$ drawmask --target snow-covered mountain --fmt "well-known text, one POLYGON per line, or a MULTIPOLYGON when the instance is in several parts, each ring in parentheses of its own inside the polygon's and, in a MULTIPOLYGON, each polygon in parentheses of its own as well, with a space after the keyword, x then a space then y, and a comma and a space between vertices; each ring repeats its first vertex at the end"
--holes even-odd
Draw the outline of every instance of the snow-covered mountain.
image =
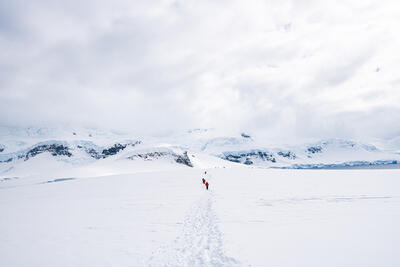
POLYGON ((348 167, 371 165, 388 165, 397 164, 400 155, 394 153, 383 151, 375 147, 375 146, 347 140, 337 139, 328 139, 314 143, 297 146, 289 146, 282 148, 253 148, 245 150, 241 149, 239 150, 221 151, 220 156, 225 159, 236 162, 251 165, 290 168, 325 168, 348 167))
POLYGON ((370 166, 386 166, 397 167, 400 160, 400 155, 392 150, 382 150, 372 145, 348 140, 336 139, 329 139, 307 144, 294 146, 266 146, 245 132, 227 137, 214 129, 195 129, 182 133, 168 136, 154 137, 139 137, 124 133, 101 131, 93 129, 27 128, 18 128, 0 127, 0 171, 2 175, 21 175, 22 170, 32 173, 36 169, 40 171, 51 169, 64 164, 69 171, 75 168, 88 168, 95 165, 97 171, 100 164, 103 168, 108 165, 112 169, 151 168, 151 162, 156 162, 166 168, 212 166, 227 166, 231 164, 241 164, 258 167, 285 168, 336 168, 370 166))

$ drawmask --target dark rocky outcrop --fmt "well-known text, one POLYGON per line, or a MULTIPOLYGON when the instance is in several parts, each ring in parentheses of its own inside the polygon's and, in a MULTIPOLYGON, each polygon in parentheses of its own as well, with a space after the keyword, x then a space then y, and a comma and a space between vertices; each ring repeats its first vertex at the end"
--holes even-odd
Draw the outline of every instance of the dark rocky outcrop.
POLYGON ((243 138, 247 138, 251 139, 251 136, 245 133, 241 133, 241 135, 243 138))
POLYGON ((115 155, 126 148, 128 146, 135 146, 141 143, 140 141, 135 141, 137 142, 123 144, 119 143, 115 143, 113 146, 104 149, 100 152, 91 147, 86 147, 85 150, 90 156, 96 159, 106 158, 110 156, 115 155))
POLYGON ((225 152, 221 157, 221 158, 232 162, 241 163, 248 165, 252 165, 253 164, 255 159, 259 159, 263 161, 269 161, 274 163, 277 161, 276 160, 273 154, 268 152, 259 150, 254 150, 256 151, 238 152, 225 152))
POLYGON ((252 162, 249 158, 246 158, 246 161, 243 163, 246 165, 252 165, 253 164, 253 160, 252 162))
POLYGON ((126 148, 127 146, 127 144, 123 144, 117 143, 113 146, 111 147, 103 150, 101 154, 104 156, 102 157, 106 157, 117 154, 120 151, 126 148))
POLYGON ((86 153, 88 153, 92 158, 99 159, 103 158, 103 156, 94 149, 92 148, 85 148, 86 153))
POLYGON ((25 158, 25 160, 27 160, 32 157, 34 157, 44 152, 48 152, 53 156, 66 156, 70 157, 73 155, 70 152, 68 147, 61 144, 46 144, 42 145, 39 145, 31 149, 24 155, 19 155, 18 158, 25 158))
POLYGON ((38 155, 42 153, 47 152, 51 154, 53 156, 64 156, 71 157, 73 156, 68 146, 64 144, 54 143, 40 143, 35 146, 27 150, 23 150, 16 153, 12 153, 7 155, 4 155, 2 162, 1 160, 0 162, 5 163, 10 162, 16 159, 22 159, 25 161, 38 155))
MULTIPOLYGON (((45 143, 40 143, 31 148, 27 150, 22 150, 18 152, 6 155, 2 155, 2 158, 0 159, 0 163, 5 163, 10 162, 16 159, 27 160, 36 156, 42 153, 47 152, 54 156, 63 156, 72 157, 73 155, 71 152, 72 149, 66 143, 54 142, 56 143, 47 142, 45 143)), ((96 159, 100 159, 108 157, 117 154, 128 146, 134 146, 140 144, 140 140, 135 142, 123 144, 117 143, 110 147, 100 150, 96 145, 92 144, 80 144, 76 146, 77 149, 81 149, 85 151, 92 157, 96 159)))
POLYGON ((296 153, 294 153, 290 151, 279 151, 277 154, 282 157, 284 157, 290 159, 295 159, 297 158, 295 154, 296 153))
POLYGON ((322 147, 320 146, 312 146, 307 148, 307 152, 313 154, 317 153, 321 153, 322 151, 322 147))
POLYGON ((181 155, 175 153, 171 151, 172 152, 162 151, 155 151, 151 152, 143 153, 138 153, 133 155, 127 158, 133 160, 139 158, 146 160, 155 160, 163 157, 167 157, 169 156, 173 158, 177 163, 185 165, 189 167, 193 167, 193 165, 190 160, 186 151, 181 155))
POLYGON ((128 157, 128 159, 141 158, 145 160, 148 160, 157 159, 164 156, 168 155, 168 153, 164 152, 151 152, 147 153, 142 153, 136 154, 132 156, 128 157))
POLYGON ((186 166, 193 167, 193 166, 188 156, 187 151, 186 151, 182 154, 184 155, 177 155, 177 158, 174 160, 178 163, 186 165, 186 166))

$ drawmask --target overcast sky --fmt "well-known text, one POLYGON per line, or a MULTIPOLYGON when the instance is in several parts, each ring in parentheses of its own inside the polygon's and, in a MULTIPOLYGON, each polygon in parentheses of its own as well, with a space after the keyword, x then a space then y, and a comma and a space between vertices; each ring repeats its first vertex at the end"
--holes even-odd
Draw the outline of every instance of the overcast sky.
POLYGON ((261 133, 265 135, 283 139, 332 137, 347 138, 390 138, 400 135, 400 5, 395 1, 368 0, 328 1, 295 0, 291 1, 220 1, 120 0, 50 0, 38 1, 0 0, 0 124, 20 126, 69 123, 84 126, 134 130, 141 133, 147 133, 201 127, 261 133))

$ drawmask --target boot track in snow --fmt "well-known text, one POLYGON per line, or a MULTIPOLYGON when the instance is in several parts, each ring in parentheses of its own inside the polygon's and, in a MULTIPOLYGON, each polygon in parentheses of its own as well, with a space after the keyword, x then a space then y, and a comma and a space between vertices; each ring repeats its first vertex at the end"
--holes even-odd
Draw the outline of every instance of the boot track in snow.
POLYGON ((222 235, 218 228, 216 215, 212 207, 213 201, 213 192, 205 194, 205 197, 194 203, 184 221, 183 229, 180 236, 177 237, 171 245, 162 247, 155 252, 153 254, 145 265, 148 266, 231 266, 240 265, 240 263, 234 259, 225 255, 223 249, 222 235))

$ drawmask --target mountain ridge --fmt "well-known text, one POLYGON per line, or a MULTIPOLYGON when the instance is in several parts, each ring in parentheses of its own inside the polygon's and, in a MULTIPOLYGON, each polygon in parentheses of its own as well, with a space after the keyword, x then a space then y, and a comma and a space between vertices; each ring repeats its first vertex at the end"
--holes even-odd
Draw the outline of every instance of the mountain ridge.
POLYGON ((44 161, 54 160, 61 161, 75 165, 88 166, 97 160, 101 164, 110 164, 111 161, 124 162, 128 165, 132 162, 162 162, 172 167, 178 164, 188 167, 196 167, 204 165, 197 158, 207 158, 207 166, 222 166, 232 164, 239 164, 253 167, 309 169, 322 168, 351 168, 364 166, 377 167, 391 165, 397 166, 400 161, 400 154, 380 149, 373 145, 345 139, 332 138, 320 140, 316 142, 293 146, 266 146, 245 131, 235 135, 222 135, 214 129, 199 129, 189 130, 180 134, 161 137, 151 137, 133 138, 131 134, 115 133, 93 129, 70 130, 54 128, 20 128, 16 129, 0 127, 0 175, 7 175, 27 161, 42 154, 47 154, 51 157, 42 156, 44 161))

